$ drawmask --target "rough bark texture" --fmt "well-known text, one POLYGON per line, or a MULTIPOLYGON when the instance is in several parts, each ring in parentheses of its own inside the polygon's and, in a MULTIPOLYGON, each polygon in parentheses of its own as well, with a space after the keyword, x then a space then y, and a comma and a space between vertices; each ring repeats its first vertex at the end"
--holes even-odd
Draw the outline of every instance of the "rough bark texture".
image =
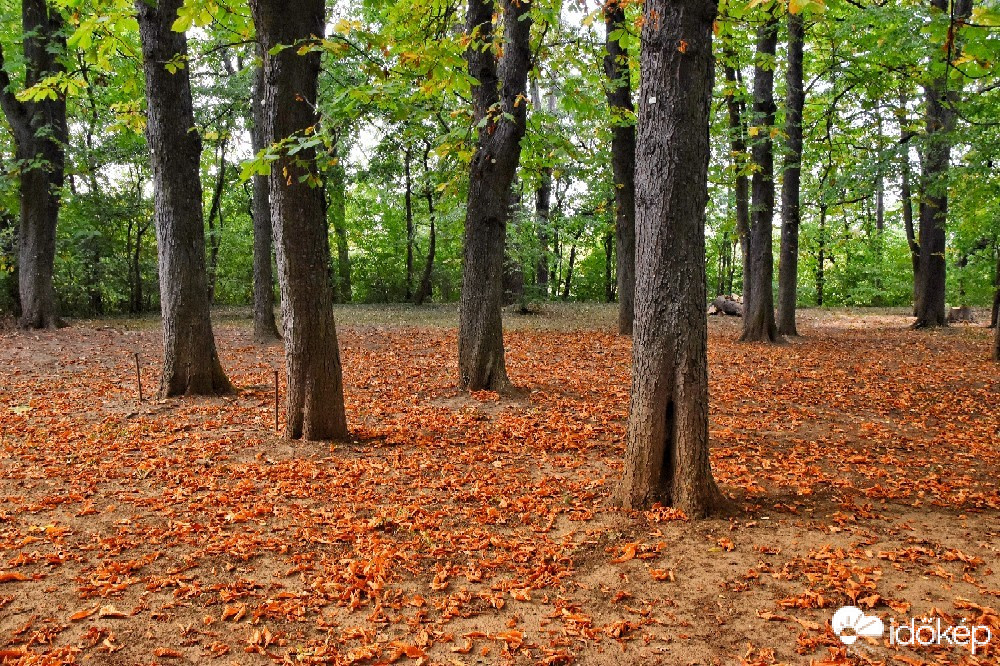
POLYGON ((722 496, 713 479, 709 459, 705 240, 704 235, 709 149, 709 123, 713 73, 711 38, 717 3, 712 0, 646 0, 643 26, 637 164, 637 280, 631 399, 623 477, 616 491, 616 501, 628 509, 641 509, 658 500, 681 509, 693 518, 704 516, 722 503, 722 496))
POLYGON ((775 191, 773 177, 773 143, 770 130, 774 123, 776 109, 773 97, 773 70, 769 65, 775 56, 778 28, 778 21, 773 11, 758 33, 757 58, 754 69, 753 112, 753 124, 761 129, 752 146, 753 161, 756 167, 752 176, 752 218, 748 247, 749 285, 744 286, 745 313, 740 341, 758 341, 775 342, 778 338, 774 313, 772 228, 774 209, 775 191))
POLYGON ((636 148, 635 127, 632 118, 634 110, 631 88, 631 78, 628 53, 621 46, 619 40, 610 38, 613 32, 626 30, 625 9, 618 0, 611 0, 605 5, 606 51, 604 62, 605 73, 608 79, 607 98, 613 123, 611 149, 614 180, 616 237, 618 313, 618 328, 620 334, 631 335, 633 331, 635 287, 635 152, 636 148))
POLYGON ((786 148, 782 189, 782 221, 779 270, 779 286, 777 330, 780 335, 797 336, 796 315, 800 210, 800 171, 803 142, 802 117, 804 103, 803 72, 804 21, 802 14, 788 14, 788 44, 786 78, 786 148))
MULTIPOLYGON (((946 230, 948 210, 948 175, 951 152, 951 132, 955 129, 956 117, 954 106, 958 98, 958 91, 949 89, 950 65, 958 55, 958 28, 955 22, 967 19, 971 13, 972 0, 955 0, 952 10, 953 23, 948 32, 945 64, 941 63, 937 73, 925 87, 925 127, 927 138, 923 164, 919 228, 920 264, 916 328, 947 326, 945 309, 946 267, 946 230)), ((949 10, 949 0, 931 0, 931 6, 945 13, 949 10)))
POLYGON ((166 63, 187 57, 186 36, 171 29, 183 0, 160 0, 156 8, 142 0, 135 3, 141 36, 148 111, 146 134, 152 168, 154 191, 154 219, 157 237, 164 354, 160 390, 162 396, 227 393, 233 390, 219 362, 211 323, 205 255, 205 240, 200 173, 201 140, 195 128, 188 67, 169 73, 166 63))
MULTIPOLYGON (((279 340, 281 336, 277 328, 274 311, 275 307, 273 284, 272 254, 273 250, 269 177, 262 175, 253 176, 252 215, 254 240, 253 249, 253 317, 255 342, 265 344, 279 340)), ((252 129, 251 133, 252 147, 255 154, 267 146, 264 138, 263 120, 264 102, 264 75, 262 66, 255 69, 252 97, 252 129)))
POLYGON ((505 391, 510 385, 505 366, 501 312, 503 292, 504 254, 510 190, 520 157, 520 143, 525 131, 527 73, 529 66, 530 4, 514 0, 502 0, 504 29, 503 54, 498 64, 492 48, 481 48, 493 41, 494 0, 469 0, 467 30, 472 39, 466 54, 470 74, 480 83, 473 90, 474 122, 486 121, 480 129, 475 153, 470 163, 469 186, 463 255, 464 263, 459 318, 459 386, 464 389, 505 391))
MULTIPOLYGON (((332 308, 333 294, 328 272, 329 247, 323 199, 314 150, 305 148, 293 156, 283 155, 275 163, 270 177, 272 221, 281 293, 287 375, 287 413, 286 436, 292 439, 345 439, 348 435, 345 415, 341 364, 332 308)), ((279 45, 293 45, 324 36, 324 0, 252 0, 250 5, 264 55, 264 136, 271 142, 302 135, 317 123, 316 107, 320 54, 314 51, 300 56, 298 48, 273 49, 279 45)))
MULTIPOLYGON (((65 146, 68 136, 65 98, 20 103, 16 98, 8 75, 4 70, 4 56, 0 49, 0 104, 13 133, 17 158, 27 164, 20 174, 20 202, 19 249, 17 262, 21 326, 27 328, 54 328, 60 325, 53 282, 57 224, 65 166, 65 146)), ((24 0, 21 4, 24 35, 25 87, 31 87, 48 76, 66 71, 60 60, 66 48, 63 20, 57 9, 44 0, 24 0)))

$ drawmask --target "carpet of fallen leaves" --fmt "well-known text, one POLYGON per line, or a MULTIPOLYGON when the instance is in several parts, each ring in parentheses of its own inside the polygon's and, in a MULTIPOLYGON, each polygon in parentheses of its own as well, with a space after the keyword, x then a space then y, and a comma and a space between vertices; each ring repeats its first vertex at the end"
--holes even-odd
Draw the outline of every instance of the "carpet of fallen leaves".
POLYGON ((281 348, 253 346, 246 321, 224 320, 215 326, 222 358, 239 394, 217 399, 136 400, 134 353, 139 352, 147 394, 157 384, 160 341, 156 321, 81 322, 57 332, 0 331, 0 662, 8 664, 687 664, 1000 664, 1000 399, 1000 372, 988 360, 988 332, 975 326, 914 333, 904 316, 806 312, 800 339, 771 347, 735 343, 738 322, 712 318, 710 334, 712 461, 717 479, 738 508, 730 516, 695 522, 665 507, 630 515, 611 508, 608 497, 620 469, 629 382, 630 340, 611 334, 612 308, 553 308, 544 315, 508 319, 508 370, 526 394, 516 399, 456 392, 454 308, 438 308, 436 318, 403 309, 338 310, 349 419, 356 442, 338 444, 284 441, 274 433, 273 375, 282 368, 281 348), (974 655, 965 647, 902 647, 870 638, 846 648, 830 630, 833 611, 846 603, 900 624, 912 617, 990 626, 994 641, 974 655))

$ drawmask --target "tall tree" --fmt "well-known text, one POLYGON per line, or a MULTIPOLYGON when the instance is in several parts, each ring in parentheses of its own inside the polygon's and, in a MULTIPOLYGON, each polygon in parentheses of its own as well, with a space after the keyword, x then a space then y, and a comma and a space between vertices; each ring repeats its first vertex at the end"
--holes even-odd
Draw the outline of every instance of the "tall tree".
POLYGON ((955 106, 958 100, 960 90, 949 86, 953 63, 960 53, 959 29, 972 13, 972 0, 930 0, 932 17, 947 16, 949 21, 943 50, 945 54, 944 60, 935 64, 933 76, 925 86, 925 123, 926 141, 921 178, 922 195, 919 210, 920 280, 915 328, 946 326, 945 303, 946 271, 946 232, 948 209, 948 174, 953 140, 951 134, 955 128, 957 117, 955 106))
POLYGON ((911 189, 910 141, 912 134, 907 125, 907 97, 905 91, 901 89, 899 95, 899 106, 896 113, 900 131, 900 176, 901 184, 900 193, 904 230, 911 259, 913 290, 913 313, 915 317, 919 309, 919 292, 921 281, 919 276, 920 266, 920 249, 915 232, 913 216, 913 203, 911 189))
POLYGON ((759 28, 754 73, 753 106, 753 124, 756 134, 752 147, 754 169, 751 181, 752 198, 751 225, 748 241, 749 289, 745 289, 743 329, 740 341, 776 341, 778 337, 774 313, 772 231, 775 194, 773 175, 773 142, 771 129, 774 124, 776 108, 773 96, 774 67, 778 30, 777 8, 771 8, 763 25, 759 28))
POLYGON ((187 57, 187 41, 184 33, 171 29, 184 0, 160 0, 156 4, 137 0, 135 4, 141 35, 147 102, 147 120, 146 135, 153 175, 155 227, 158 245, 160 296, 163 325, 163 363, 160 392, 164 396, 226 393, 233 391, 218 358, 211 322, 205 251, 205 237, 200 174, 201 140, 195 126, 187 57))
POLYGON ((434 187, 429 162, 431 146, 428 142, 424 148, 422 161, 425 184, 423 193, 427 204, 429 217, 428 248, 419 286, 414 296, 414 303, 420 305, 432 296, 432 276, 436 251, 436 217, 434 201, 434 187))
POLYGON ((741 261, 743 268, 743 294, 746 301, 751 281, 749 277, 749 232, 750 228, 749 187, 746 165, 747 143, 745 114, 745 103, 741 95, 742 79, 739 69, 735 66, 736 56, 735 50, 728 44, 724 49, 725 63, 724 67, 727 84, 726 94, 730 148, 734 168, 733 193, 735 201, 735 215, 736 229, 741 251, 741 261))
MULTIPOLYGON (((535 285, 539 295, 543 298, 548 297, 548 291, 550 252, 549 246, 552 184, 552 166, 545 165, 540 169, 539 180, 535 190, 535 213, 536 235, 538 239, 539 250, 535 268, 535 285)), ((532 107, 537 113, 542 107, 537 79, 532 79, 530 88, 532 107)), ((555 96, 550 93, 547 97, 550 113, 554 113, 555 96)))
POLYGON ((803 53, 805 26, 802 14, 789 12, 787 21, 788 33, 786 80, 786 116, 785 121, 786 147, 782 188, 782 223, 779 268, 779 290, 777 331, 779 335, 797 336, 796 315, 799 231, 800 221, 800 179, 803 138, 802 117, 805 96, 803 86, 803 53))
POLYGON ((324 36, 325 0, 251 0, 250 5, 264 57, 264 140, 269 143, 301 141, 296 152, 282 150, 270 173, 271 211, 281 294, 282 314, 286 338, 287 410, 286 436, 292 439, 343 439, 347 437, 341 363, 333 313, 333 293, 328 271, 329 245, 323 197, 314 147, 306 140, 318 122, 316 108, 320 55, 319 51, 302 47, 324 36))
MULTIPOLYGON (((280 340, 280 334, 277 328, 274 312, 275 303, 273 287, 272 253, 273 249, 269 178, 265 175, 257 174, 253 176, 252 211, 253 235, 253 306, 254 340, 260 344, 280 340)), ((264 80, 263 66, 255 68, 251 104, 252 125, 251 134, 252 148, 255 154, 266 147, 263 128, 264 80)))
POLYGON ((462 289, 459 312, 459 386, 469 390, 507 390, 510 385, 505 365, 501 311, 503 294, 504 254, 511 187, 520 157, 521 143, 526 127, 525 97, 529 65, 530 3, 519 0, 501 0, 504 31, 500 63, 493 50, 495 0, 468 0, 467 29, 470 40, 466 55, 470 75, 478 82, 473 89, 474 122, 480 127, 475 152, 469 167, 469 181, 463 255, 464 261, 462 289))
MULTIPOLYGON (((23 165, 20 175, 20 212, 18 264, 19 299, 21 307, 20 326, 27 328, 54 328, 60 324, 53 282, 56 234, 65 169, 65 147, 68 137, 65 97, 59 95, 20 102, 11 89, 11 80, 4 68, 4 53, 0 46, 0 104, 13 134, 17 158, 23 165)), ((56 6, 44 0, 22 0, 23 51, 25 64, 25 87, 30 88, 48 77, 66 72, 62 60, 66 47, 64 22, 56 6)))
POLYGON ((627 508, 638 509, 658 500, 684 510, 690 517, 704 516, 724 501, 712 476, 709 457, 705 238, 705 211, 708 199, 709 120, 713 80, 712 29, 718 4, 713 0, 646 0, 642 39, 638 151, 643 157, 636 174, 637 262, 636 314, 633 348, 633 373, 624 474, 615 499, 627 508))
POLYGON ((618 329, 620 334, 631 335, 633 331, 635 288, 635 158, 636 144, 631 85, 631 75, 627 50, 621 47, 621 37, 627 29, 625 10, 620 0, 608 0, 604 7, 606 34, 606 53, 603 64, 608 78, 607 98, 613 124, 611 147, 614 182, 616 238, 618 311, 618 329))

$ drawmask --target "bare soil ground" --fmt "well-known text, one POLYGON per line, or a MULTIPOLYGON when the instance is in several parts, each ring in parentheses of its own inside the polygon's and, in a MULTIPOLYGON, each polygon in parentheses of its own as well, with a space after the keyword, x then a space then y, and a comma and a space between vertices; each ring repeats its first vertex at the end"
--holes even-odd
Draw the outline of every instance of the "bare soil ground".
POLYGON ((158 383, 160 340, 156 319, 78 322, 58 332, 0 331, 0 663, 19 664, 596 664, 998 664, 1000 652, 1000 370, 988 360, 988 331, 972 325, 915 333, 901 311, 803 311, 799 338, 773 347, 736 343, 738 320, 710 318, 712 461, 716 476, 737 507, 732 515, 694 523, 666 508, 623 514, 607 501, 621 466, 629 384, 630 340, 613 335, 613 306, 549 306, 539 315, 506 317, 509 373, 525 394, 514 400, 455 391, 455 307, 345 307, 337 310, 352 443, 286 442, 273 432, 273 371, 284 370, 280 346, 257 348, 240 313, 222 313, 215 326, 223 362, 240 393, 226 398, 136 401, 134 353, 139 352, 147 396, 158 383), (897 625, 925 617, 992 627, 993 642, 973 655, 967 647, 906 647, 868 638, 847 648, 831 630, 831 615, 848 603, 897 625))

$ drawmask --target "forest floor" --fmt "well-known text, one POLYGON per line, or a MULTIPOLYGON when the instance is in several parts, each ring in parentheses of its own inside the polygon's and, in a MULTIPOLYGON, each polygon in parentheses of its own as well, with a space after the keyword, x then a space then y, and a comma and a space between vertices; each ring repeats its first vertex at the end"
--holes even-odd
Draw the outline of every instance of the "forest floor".
POLYGON ((515 400, 456 391, 455 307, 405 308, 347 307, 337 311, 350 425, 356 441, 340 444, 283 441, 274 434, 273 372, 282 368, 281 347, 254 347, 246 318, 226 312, 215 322, 221 357, 239 394, 217 399, 136 400, 134 353, 139 352, 147 395, 158 381, 160 337, 156 319, 87 321, 57 332, 0 331, 0 662, 14 664, 508 664, 999 664, 1000 660, 1000 433, 1000 373, 989 359, 988 331, 980 326, 917 333, 901 311, 802 311, 799 339, 773 347, 736 343, 739 320, 710 317, 712 461, 716 477, 737 508, 731 516, 693 522, 666 508, 623 514, 608 499, 621 467, 629 385, 630 340, 612 334, 613 306, 549 306, 542 315, 506 317, 509 374, 526 393, 515 400), (849 603, 898 626, 926 618, 991 628, 988 646, 898 646, 883 637, 844 646, 831 629, 832 614, 849 603))

